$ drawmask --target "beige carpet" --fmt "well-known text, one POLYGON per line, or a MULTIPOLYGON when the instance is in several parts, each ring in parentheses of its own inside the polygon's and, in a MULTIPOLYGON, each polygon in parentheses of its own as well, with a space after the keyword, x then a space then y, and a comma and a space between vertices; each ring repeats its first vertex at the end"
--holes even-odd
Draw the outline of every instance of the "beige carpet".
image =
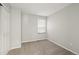
POLYGON ((39 40, 41 41, 37 41, 31 42, 23 43, 21 48, 14 49, 8 52, 8 55, 75 55, 73 53, 66 50, 62 48, 51 42, 47 40, 39 40))

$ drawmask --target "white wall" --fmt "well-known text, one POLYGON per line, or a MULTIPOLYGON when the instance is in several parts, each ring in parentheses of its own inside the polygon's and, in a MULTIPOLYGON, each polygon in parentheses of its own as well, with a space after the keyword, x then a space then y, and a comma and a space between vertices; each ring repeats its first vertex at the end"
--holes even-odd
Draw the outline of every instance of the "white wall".
POLYGON ((46 39, 47 35, 46 37, 46 33, 40 34, 37 33, 37 20, 40 19, 46 19, 46 17, 39 16, 27 14, 23 13, 22 16, 22 42, 26 42, 39 40, 46 39))
POLYGON ((10 41, 11 49, 12 49, 16 48, 21 47, 21 10, 17 8, 11 7, 11 11, 10 18, 11 16, 10 21, 10 25, 11 37, 11 43, 10 41))
POLYGON ((63 9, 48 17, 47 29, 48 31, 48 39, 53 42, 54 42, 59 45, 77 54, 79 54, 79 45, 78 47, 79 43, 79 4, 73 4, 69 5, 68 7, 66 7, 63 9))
POLYGON ((7 54, 9 50, 16 48, 17 48, 21 47, 21 10, 17 8, 11 7, 10 9, 8 8, 7 10, 7 7, 4 7, 0 6, 0 54, 7 54))
POLYGON ((10 15, 9 10, 8 10, 4 7, 0 6, 0 54, 6 54, 8 51, 10 47, 10 43, 9 45, 10 41, 10 27, 9 29, 10 25, 10 16, 9 18, 10 15))

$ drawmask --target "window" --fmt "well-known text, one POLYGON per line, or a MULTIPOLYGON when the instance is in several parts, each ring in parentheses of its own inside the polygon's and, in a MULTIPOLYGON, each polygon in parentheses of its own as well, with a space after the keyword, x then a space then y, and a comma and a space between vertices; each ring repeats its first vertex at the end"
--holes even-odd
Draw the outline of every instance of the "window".
POLYGON ((46 20, 44 19, 38 19, 38 33, 45 33, 46 31, 46 20))

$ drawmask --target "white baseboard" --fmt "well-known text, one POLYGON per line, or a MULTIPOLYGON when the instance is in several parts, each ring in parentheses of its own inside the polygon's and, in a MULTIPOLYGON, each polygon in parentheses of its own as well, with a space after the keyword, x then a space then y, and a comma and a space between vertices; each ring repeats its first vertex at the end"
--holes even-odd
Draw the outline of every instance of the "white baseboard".
POLYGON ((32 40, 26 41, 22 41, 22 43, 29 42, 31 42, 41 40, 45 40, 43 39, 35 39, 37 40, 32 40))
POLYGON ((79 55, 79 53, 76 52, 60 44, 52 40, 47 39, 51 42, 52 42, 61 47, 77 55, 79 55))

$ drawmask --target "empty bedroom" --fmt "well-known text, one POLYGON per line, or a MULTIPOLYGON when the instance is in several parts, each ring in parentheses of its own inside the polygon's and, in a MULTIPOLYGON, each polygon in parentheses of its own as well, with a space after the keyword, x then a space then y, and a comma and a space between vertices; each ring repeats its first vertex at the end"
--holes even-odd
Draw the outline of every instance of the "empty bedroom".
POLYGON ((0 3, 0 55, 78 55, 79 53, 79 46, 78 48, 79 42, 79 3, 0 3))

